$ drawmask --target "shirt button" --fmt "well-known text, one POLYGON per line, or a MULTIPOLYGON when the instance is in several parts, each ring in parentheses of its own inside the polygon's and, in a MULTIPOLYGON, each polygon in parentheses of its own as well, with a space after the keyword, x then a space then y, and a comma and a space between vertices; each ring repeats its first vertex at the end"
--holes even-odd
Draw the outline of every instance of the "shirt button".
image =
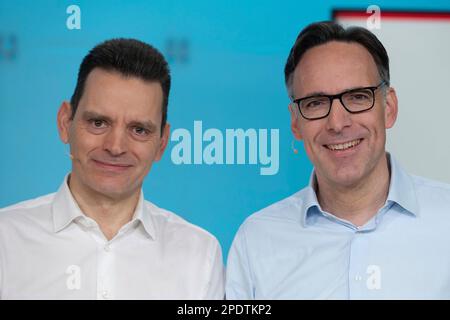
POLYGON ((109 252, 111 249, 109 244, 107 244, 104 246, 104 250, 107 252, 109 252))
POLYGON ((102 292, 102 296, 104 299, 108 299, 109 297, 108 293, 106 290, 102 292))

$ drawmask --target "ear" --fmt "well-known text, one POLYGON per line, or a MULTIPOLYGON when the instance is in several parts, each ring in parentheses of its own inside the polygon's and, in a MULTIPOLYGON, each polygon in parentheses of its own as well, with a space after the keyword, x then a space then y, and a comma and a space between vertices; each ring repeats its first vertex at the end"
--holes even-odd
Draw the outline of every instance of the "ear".
POLYGON ((398 113, 398 102, 395 90, 395 89, 391 87, 387 89, 386 96, 385 117, 385 128, 388 129, 393 127, 396 121, 398 113))
POLYGON ((72 123, 71 117, 72 111, 70 103, 66 101, 64 101, 61 105, 57 114, 57 125, 59 134, 61 141, 65 144, 69 143, 69 132, 71 121, 72 123))
POLYGON ((291 118, 291 129, 294 136, 296 140, 302 140, 299 127, 300 120, 300 116, 301 116, 299 112, 298 107, 295 103, 290 103, 288 106, 291 118))
POLYGON ((167 146, 170 135, 170 124, 168 123, 166 123, 160 140, 160 145, 157 154, 155 158, 155 161, 159 161, 162 157, 163 154, 167 146))

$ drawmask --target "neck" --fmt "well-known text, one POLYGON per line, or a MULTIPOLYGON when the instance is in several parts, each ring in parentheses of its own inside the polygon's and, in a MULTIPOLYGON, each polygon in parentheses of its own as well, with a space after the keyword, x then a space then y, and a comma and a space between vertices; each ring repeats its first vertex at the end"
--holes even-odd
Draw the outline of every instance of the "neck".
POLYGON ((334 215, 339 218, 346 220, 359 227, 368 222, 378 211, 384 204, 388 195, 390 179, 390 170, 386 154, 380 160, 377 165, 368 176, 358 183, 351 186, 341 186, 335 185, 321 181, 320 177, 317 177, 317 196, 322 209, 334 215))
POLYGON ((118 232, 122 226, 129 222, 132 218, 139 199, 140 193, 136 192, 130 195, 115 198, 102 194, 83 185, 81 183, 76 177, 71 174, 68 179, 68 185, 75 200, 84 214, 96 221, 108 241, 112 239, 118 232))

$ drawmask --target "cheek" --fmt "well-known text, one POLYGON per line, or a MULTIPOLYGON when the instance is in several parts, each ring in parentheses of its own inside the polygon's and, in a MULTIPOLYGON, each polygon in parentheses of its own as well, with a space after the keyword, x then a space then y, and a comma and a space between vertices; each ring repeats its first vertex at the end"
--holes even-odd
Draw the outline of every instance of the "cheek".
POLYGON ((314 123, 308 123, 307 125, 303 125, 300 130, 301 133, 303 138, 305 150, 306 150, 308 154, 312 154, 313 150, 319 148, 320 146, 317 142, 317 137, 320 132, 320 128, 314 123))
POLYGON ((367 131, 368 135, 369 148, 379 148, 379 146, 384 146, 386 136, 385 121, 383 112, 379 112, 374 116, 370 118, 363 119, 359 124, 367 131))
POLYGON ((93 146, 101 144, 102 139, 101 135, 95 135, 91 133, 88 132, 87 129, 80 124, 77 124, 70 132, 70 137, 71 143, 80 149, 88 149, 93 146))
POLYGON ((72 152, 78 152, 76 153, 82 152, 83 149, 85 149, 86 139, 85 139, 77 132, 71 132, 71 134, 69 138, 69 142, 71 147, 72 152))
POLYGON ((159 143, 155 141, 153 143, 153 141, 148 143, 136 145, 133 149, 134 149, 134 153, 138 159, 142 162, 145 167, 150 166, 151 164, 154 160, 158 152, 159 143))
POLYGON ((381 112, 377 113, 377 115, 375 119, 372 119, 372 125, 371 125, 375 134, 376 134, 377 138, 383 137, 385 134, 385 118, 384 109, 379 108, 381 109, 381 112))

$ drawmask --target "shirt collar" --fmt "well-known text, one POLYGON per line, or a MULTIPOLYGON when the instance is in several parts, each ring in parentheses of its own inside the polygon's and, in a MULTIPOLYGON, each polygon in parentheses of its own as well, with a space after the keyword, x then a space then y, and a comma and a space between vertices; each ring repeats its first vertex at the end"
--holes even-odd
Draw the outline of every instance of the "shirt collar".
POLYGON ((316 181, 314 168, 311 174, 308 185, 306 188, 302 190, 302 197, 303 201, 301 203, 301 221, 304 227, 307 225, 307 218, 311 217, 311 212, 317 209, 321 211, 321 208, 317 198, 317 196, 315 191, 316 181))
MULTIPOLYGON (((410 176, 399 164, 390 153, 386 153, 390 166, 391 173, 389 190, 386 203, 392 202, 397 204, 401 207, 408 213, 418 217, 419 211, 419 207, 413 181, 410 176)), ((314 168, 309 179, 308 186, 302 190, 301 215, 301 221, 304 227, 307 225, 307 220, 315 213, 323 212, 318 201, 317 196, 315 191, 317 182, 314 168)))
POLYGON ((151 209, 147 206, 145 206, 144 201, 144 197, 143 192, 141 189, 139 199, 133 216, 132 221, 136 220, 141 222, 148 236, 154 240, 156 239, 156 234, 154 226, 154 222, 152 218, 151 209))
MULTIPOLYGON (((56 194, 52 204, 52 211, 54 228, 54 232, 57 233, 67 227, 73 221, 78 218, 82 219, 87 218, 78 205, 70 190, 67 181, 70 174, 66 174, 64 180, 56 194)), ((156 235, 150 209, 145 206, 143 192, 141 189, 137 205, 131 221, 138 221, 142 223, 145 231, 151 239, 155 239, 156 235)))
POLYGON ((391 178, 387 202, 391 201, 399 205, 410 214, 417 217, 419 214, 419 206, 418 202, 415 188, 414 183, 411 177, 399 164, 396 160, 391 154, 387 153, 388 159, 390 164, 391 174, 391 178))

